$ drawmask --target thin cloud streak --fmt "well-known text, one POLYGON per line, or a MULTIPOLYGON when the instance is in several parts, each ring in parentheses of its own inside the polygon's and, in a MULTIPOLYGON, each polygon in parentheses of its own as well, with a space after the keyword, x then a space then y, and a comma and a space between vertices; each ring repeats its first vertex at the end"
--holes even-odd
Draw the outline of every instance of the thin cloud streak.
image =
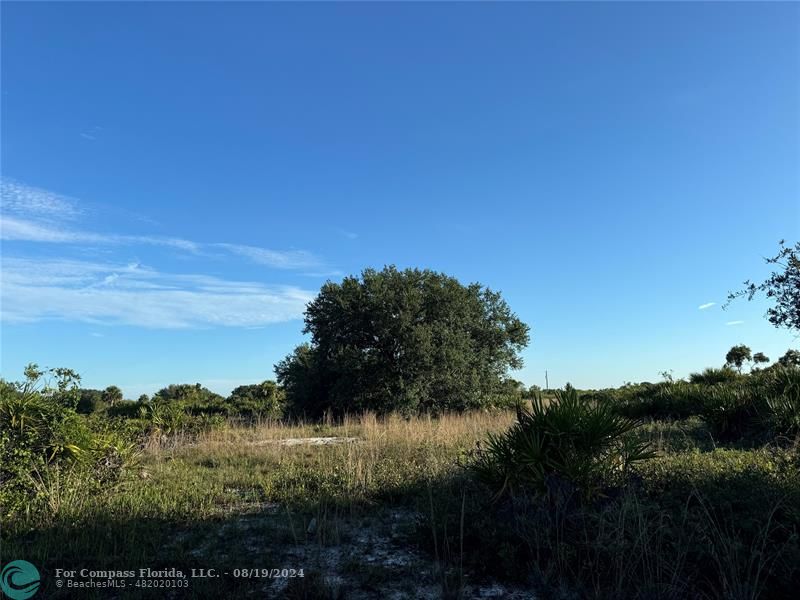
MULTIPOLYGON (((24 323, 51 320, 75 321, 107 325, 125 325, 161 329, 220 327, 253 328, 300 318, 315 293, 298 287, 229 280, 205 275, 164 273, 135 262, 127 264, 76 259, 42 258, 22 255, 10 256, 5 247, 0 272, 0 299, 3 309, 0 318, 5 323, 24 323)), ((238 244, 202 243, 175 237, 103 233, 83 230, 72 222, 84 213, 74 200, 3 178, 2 193, 3 212, 0 216, 0 240, 63 245, 97 254, 117 246, 135 247, 154 246, 170 248, 200 256, 220 256, 221 252, 280 269, 319 270, 329 268, 313 254, 300 250, 280 251, 238 244)))
POLYGON ((220 326, 229 327, 251 327, 292 320, 301 318, 306 305, 314 296, 314 292, 291 286, 268 286, 258 283, 233 281, 202 275, 178 275, 163 273, 135 264, 110 264, 72 260, 38 260, 22 258, 4 258, 0 294, 3 321, 11 323, 34 322, 53 319, 101 324, 129 325, 157 329, 176 329, 220 326))
POLYGON ((320 266, 320 261, 312 254, 308 252, 299 250, 281 251, 277 251, 246 245, 223 243, 212 244, 215 247, 221 248, 236 255, 242 256, 256 263, 282 269, 312 268, 320 266))
POLYGON ((254 263, 280 269, 316 269, 325 268, 323 262, 312 253, 302 250, 276 250, 246 245, 226 243, 202 243, 175 237, 164 236, 108 234, 77 229, 65 223, 76 220, 83 214, 77 200, 18 182, 8 178, 0 178, 0 199, 4 213, 0 217, 0 239, 8 241, 22 241, 59 244, 118 245, 136 246, 141 245, 168 247, 199 255, 204 250, 221 249, 232 255, 243 257, 254 263))
POLYGON ((348 239, 353 240, 357 239, 359 236, 357 233, 343 229, 337 229, 338 233, 344 237, 348 239))
POLYGON ((86 244, 137 245, 151 245, 172 247, 198 254, 201 245, 184 239, 165 237, 101 234, 73 229, 5 216, 0 216, 0 239, 10 241, 25 241, 47 243, 86 244))
POLYGON ((705 310, 717 304, 714 302, 709 302, 704 304, 703 304, 698 307, 699 310, 705 310))
POLYGON ((739 325, 744 324, 744 321, 740 320, 736 320, 734 321, 725 322, 727 326, 735 326, 739 325))
POLYGON ((75 231, 66 228, 53 226, 23 219, 1 215, 0 220, 0 239, 10 241, 26 241, 48 243, 108 243, 107 237, 101 235, 75 231))

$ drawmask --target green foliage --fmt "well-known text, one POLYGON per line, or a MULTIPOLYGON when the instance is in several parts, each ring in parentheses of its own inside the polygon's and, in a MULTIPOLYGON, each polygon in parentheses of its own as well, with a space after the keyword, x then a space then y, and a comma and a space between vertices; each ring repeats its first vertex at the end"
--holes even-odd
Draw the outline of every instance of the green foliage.
POLYGON ((701 402, 707 386, 700 384, 689 383, 680 380, 672 382, 630 384, 614 390, 607 390, 584 394, 585 398, 604 399, 614 404, 616 411, 621 415, 636 419, 648 417, 653 418, 675 418, 680 419, 701 413, 701 402))
POLYGON ((197 384, 172 384, 156 392, 151 400, 151 404, 163 404, 170 403, 181 407, 188 412, 195 415, 204 414, 220 414, 224 415, 228 413, 228 408, 223 397, 196 383, 197 384))
POLYGON ((800 367, 800 351, 792 349, 789 349, 778 361, 778 365, 786 367, 800 367))
POLYGON ((507 496, 500 502, 486 501, 492 490, 482 490, 472 482, 454 478, 435 488, 419 503, 423 518, 417 533, 423 546, 472 573, 520 581, 535 589, 537 597, 611 598, 794 598, 800 579, 800 458, 795 451, 779 450, 721 450, 672 453, 641 463, 637 469, 642 484, 593 502, 576 503, 564 486, 549 486, 535 497, 524 493, 507 496))
POLYGON ((106 388, 102 393, 102 398, 103 402, 112 407, 117 403, 123 401, 123 394, 120 388, 113 385, 106 388))
POLYGON ((103 407, 103 391, 94 389, 89 389, 81 388, 79 391, 79 400, 76 409, 77 412, 81 414, 91 414, 99 410, 103 407))
POLYGON ((735 382, 740 375, 730 367, 726 366, 721 368, 707 368, 700 373, 692 373, 689 378, 690 383, 697 384, 710 385, 723 383, 735 382))
POLYGON ((265 381, 259 384, 238 386, 227 399, 198 384, 174 384, 160 390, 149 401, 137 403, 140 416, 151 420, 154 426, 163 432, 175 432, 182 428, 193 429, 203 429, 203 424, 212 425, 228 417, 265 418, 278 418, 282 416, 285 396, 284 391, 274 381, 265 381))
POLYGON ((754 373, 734 383, 710 386, 704 396, 701 414, 708 424, 713 434, 721 441, 764 441, 779 436, 794 436, 800 432, 800 369, 776 366, 754 373))
POLYGON ((780 393, 773 393, 767 400, 769 411, 769 424, 774 435, 793 436, 800 436, 800 368, 775 369, 769 376, 774 378, 776 387, 780 389, 780 393))
POLYGON ((629 384, 617 389, 589 391, 580 394, 584 400, 610 403, 618 414, 634 419, 685 419, 698 414, 707 423, 710 434, 719 442, 750 445, 762 443, 782 436, 791 438, 797 434, 798 409, 797 390, 800 386, 800 368, 785 367, 778 363, 762 370, 755 369, 750 374, 742 375, 728 367, 709 369, 691 375, 689 383, 680 380, 672 382, 629 384))
POLYGON ((21 383, 1 382, 0 387, 0 503, 6 516, 31 507, 44 496, 54 493, 54 488, 46 483, 64 479, 56 474, 78 471, 82 474, 73 478, 73 482, 95 483, 110 480, 123 464, 118 458, 130 456, 130 451, 121 451, 122 445, 107 431, 101 436, 92 431, 87 420, 75 411, 80 402, 79 377, 70 369, 55 369, 41 370, 35 365, 30 365, 25 371, 26 380, 21 383), (117 458, 111 458, 111 452, 117 452, 117 458))
POLYGON ((702 409, 702 416, 717 439, 724 441, 739 440, 758 430, 766 417, 765 407, 766 399, 750 386, 741 385, 715 385, 710 387, 705 394, 702 409))
POLYGON ((398 270, 393 266, 380 271, 366 269, 360 277, 347 277, 340 283, 327 283, 306 309, 304 332, 312 335, 312 343, 301 347, 275 366, 279 382, 285 386, 290 411, 315 417, 329 410, 338 413, 364 411, 413 413, 423 411, 461 410, 483 406, 502 388, 506 370, 523 365, 518 353, 528 342, 528 327, 515 316, 499 294, 477 284, 464 286, 454 278, 428 270, 398 270))
POLYGON ((138 402, 127 400, 123 400, 107 407, 106 414, 110 417, 135 418, 140 415, 140 408, 142 404, 138 402))
POLYGON ((181 430, 188 421, 188 417, 184 403, 179 400, 166 401, 157 395, 153 401, 147 404, 139 406, 140 416, 153 426, 158 432, 166 434, 172 434, 181 430))
POLYGON ((762 294, 776 303, 766 311, 768 319, 775 327, 784 327, 800 331, 800 241, 793 245, 786 245, 784 240, 780 240, 778 253, 774 256, 766 259, 766 263, 777 266, 777 271, 772 273, 766 280, 759 284, 748 281, 744 282, 744 289, 729 294, 725 309, 734 299, 745 296, 749 301, 758 294, 762 294))
POLYGON ((275 371, 279 382, 285 391, 288 411, 294 416, 303 417, 319 417, 325 406, 324 400, 327 396, 327 387, 324 375, 324 365, 319 354, 307 342, 299 345, 286 357, 275 365, 275 371))
POLYGON ((633 463, 650 458, 654 455, 646 441, 638 440, 631 434, 638 422, 619 416, 610 404, 603 402, 589 402, 582 400, 574 388, 556 393, 556 399, 548 403, 537 397, 532 400, 530 411, 521 406, 518 410, 517 421, 507 432, 498 435, 489 434, 485 447, 478 446, 472 467, 481 480, 497 489, 498 498, 506 492, 544 492, 549 478, 555 476, 577 486, 586 497, 594 497, 605 487, 623 483, 633 463))
POLYGON ((269 418, 278 418, 282 416, 285 402, 285 391, 272 381, 265 381, 259 384, 243 385, 238 387, 233 390, 227 400, 228 411, 232 414, 248 417, 269 418))
POLYGON ((736 345, 731 348, 726 355, 726 366, 735 366, 740 373, 741 369, 745 361, 750 361, 752 357, 751 354, 751 349, 745 345, 736 345))
POLYGON ((753 354, 752 360, 755 365, 768 363, 771 360, 762 352, 757 352, 753 354))
POLYGON ((180 433, 194 434, 221 427, 225 421, 224 407, 218 411, 204 412, 196 407, 189 407, 181 400, 165 400, 157 396, 149 403, 129 403, 137 410, 143 433, 149 435, 168 436, 180 433))

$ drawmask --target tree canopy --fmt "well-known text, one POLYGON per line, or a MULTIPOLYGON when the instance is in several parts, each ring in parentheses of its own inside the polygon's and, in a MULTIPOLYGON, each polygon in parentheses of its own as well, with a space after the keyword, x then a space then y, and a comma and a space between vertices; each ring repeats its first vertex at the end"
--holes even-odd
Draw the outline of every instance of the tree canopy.
POLYGON ((227 408, 223 397, 202 386, 199 382, 195 384, 172 384, 156 392, 153 396, 151 402, 156 404, 173 403, 184 405, 189 411, 197 414, 205 412, 210 414, 227 412, 227 408))
POLYGON ((401 271, 391 266, 379 271, 367 268, 360 277, 348 276, 340 283, 327 282, 306 309, 304 333, 311 334, 311 343, 302 345, 275 366, 278 380, 285 388, 289 407, 293 412, 316 416, 327 410, 339 413, 366 410, 412 412, 431 410, 457 410, 489 404, 508 388, 505 382, 507 370, 522 367, 519 353, 529 342, 529 327, 516 316, 499 294, 479 284, 462 285, 455 278, 429 270, 408 269, 401 271))
POLYGON ((102 401, 112 407, 119 402, 123 400, 123 393, 121 389, 115 385, 111 385, 106 388, 102 393, 102 401))
POLYGON ((243 385, 235 388, 227 399, 229 410, 239 415, 254 417, 271 417, 276 418, 282 415, 284 399, 284 391, 273 381, 265 381, 258 384, 243 385))
POLYGON ((762 352, 755 352, 752 357, 752 361, 756 364, 762 364, 767 363, 771 360, 762 352))
POLYGON ((745 361, 749 361, 752 359, 751 350, 747 345, 738 345, 731 348, 726 355, 726 366, 735 366, 740 373, 741 369, 745 361))
POLYGON ((800 366, 800 351, 793 349, 789 349, 783 356, 778 359, 778 364, 782 366, 800 366))

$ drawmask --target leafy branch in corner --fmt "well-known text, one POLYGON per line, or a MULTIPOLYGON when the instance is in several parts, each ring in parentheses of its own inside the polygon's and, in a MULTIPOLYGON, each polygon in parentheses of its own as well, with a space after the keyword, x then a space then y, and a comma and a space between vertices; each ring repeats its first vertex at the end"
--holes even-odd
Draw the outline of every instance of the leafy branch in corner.
POLYGON ((769 308, 766 315, 769 321, 776 327, 783 327, 800 331, 800 241, 793 246, 786 244, 785 240, 780 240, 779 245, 779 251, 775 256, 764 259, 767 264, 776 265, 777 269, 765 280, 758 284, 748 280, 744 282, 744 288, 735 292, 730 292, 723 309, 727 308, 733 301, 741 297, 746 297, 749 302, 758 294, 763 293, 766 297, 774 300, 775 305, 769 308))

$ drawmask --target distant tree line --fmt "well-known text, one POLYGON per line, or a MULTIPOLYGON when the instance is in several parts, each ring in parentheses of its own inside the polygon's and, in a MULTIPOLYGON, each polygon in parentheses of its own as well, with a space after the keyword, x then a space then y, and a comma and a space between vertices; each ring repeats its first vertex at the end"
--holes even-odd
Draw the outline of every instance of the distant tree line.
POLYGON ((236 388, 226 397, 215 393, 199 384, 172 384, 160 390, 150 397, 145 394, 139 397, 137 401, 123 400, 122 391, 115 385, 102 390, 82 388, 78 390, 77 413, 88 414, 104 411, 111 416, 134 417, 141 416, 143 408, 171 405, 180 406, 188 415, 218 415, 223 417, 268 418, 280 418, 284 411, 285 395, 282 388, 276 382, 268 380, 258 384, 243 385, 236 388))

